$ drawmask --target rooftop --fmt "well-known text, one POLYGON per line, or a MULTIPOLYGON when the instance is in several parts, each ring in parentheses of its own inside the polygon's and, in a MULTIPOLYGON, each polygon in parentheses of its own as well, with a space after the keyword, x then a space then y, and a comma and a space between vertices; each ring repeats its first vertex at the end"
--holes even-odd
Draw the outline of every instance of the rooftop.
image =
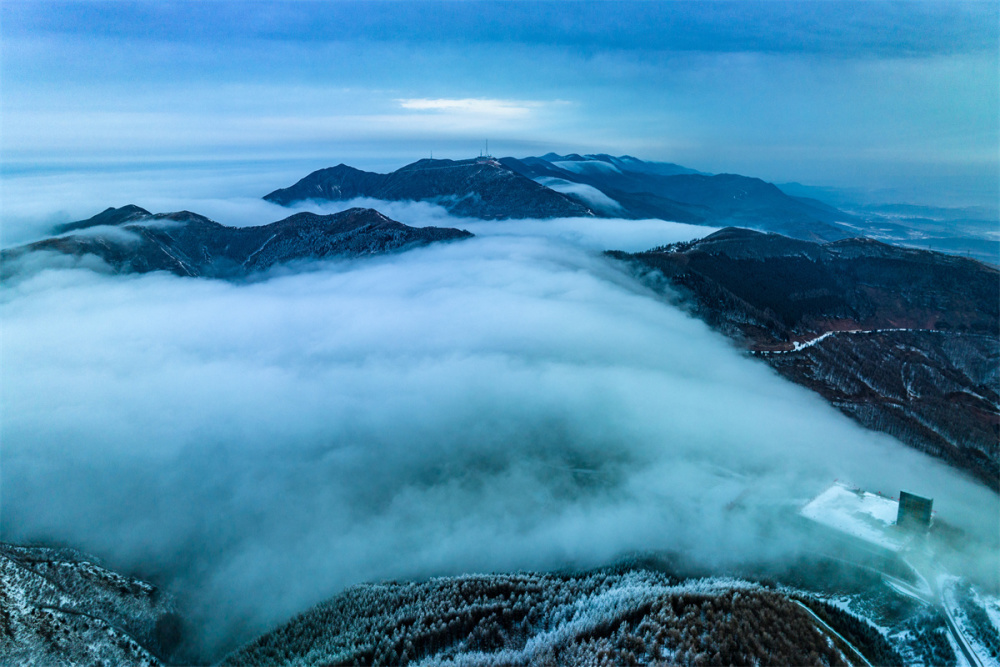
POLYGON ((899 551, 905 547, 911 536, 896 529, 895 522, 898 511, 898 501, 882 495, 851 488, 841 483, 836 483, 805 505, 800 511, 801 515, 820 524, 886 549, 893 551, 899 551))

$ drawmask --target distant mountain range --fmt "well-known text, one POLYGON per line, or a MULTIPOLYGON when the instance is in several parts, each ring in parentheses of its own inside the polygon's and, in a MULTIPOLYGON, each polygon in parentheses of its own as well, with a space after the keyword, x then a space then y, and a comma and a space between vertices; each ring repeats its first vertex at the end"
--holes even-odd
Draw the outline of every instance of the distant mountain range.
POLYGON ((476 159, 457 161, 424 159, 387 174, 365 172, 342 164, 334 167, 313 172, 290 187, 277 190, 265 196, 266 200, 283 205, 305 200, 325 200, 342 201, 363 197, 394 201, 404 200, 429 201, 441 204, 453 214, 484 219, 573 217, 590 217, 595 214, 590 208, 575 199, 544 186, 509 169, 494 159, 476 159))
POLYGON ((367 172, 342 165, 313 172, 290 187, 274 191, 263 198, 283 206, 306 200, 343 201, 363 197, 394 201, 427 201, 440 204, 453 214, 488 219, 542 218, 587 216, 637 218, 654 218, 705 225, 746 225, 809 240, 836 240, 853 234, 837 223, 855 221, 855 217, 815 200, 787 195, 773 185, 762 180, 732 174, 708 175, 670 163, 646 162, 630 156, 588 155, 558 155, 551 153, 541 157, 461 160, 421 160, 388 174, 367 172))
POLYGON ((131 204, 120 208, 110 208, 89 219, 62 225, 55 230, 60 235, 0 253, 3 277, 19 270, 18 260, 33 252, 48 251, 79 259, 93 254, 118 273, 143 273, 153 271, 167 271, 178 275, 224 278, 240 277, 289 261, 380 254, 431 243, 472 237, 471 233, 463 230, 432 227, 414 228, 392 220, 372 209, 355 208, 331 215, 300 213, 267 225, 248 227, 228 227, 188 211, 154 214, 131 204))
POLYGON ((579 186, 590 186, 617 204, 619 208, 604 208, 601 213, 611 217, 658 218, 696 224, 749 226, 809 240, 833 240, 849 237, 851 233, 836 223, 854 220, 853 216, 813 199, 789 196, 775 186, 760 179, 732 174, 705 174, 670 163, 649 163, 630 156, 614 157, 605 154, 560 156, 551 153, 539 158, 505 158, 500 161, 511 169, 554 188, 585 197, 579 186))
POLYGON ((902 248, 867 239, 851 239, 819 244, 729 227, 700 240, 633 254, 610 253, 614 256, 658 271, 691 300, 696 313, 710 324, 738 340, 790 380, 817 391, 832 404, 870 429, 885 432, 973 474, 997 490, 1000 482, 1000 271, 976 261, 934 252, 902 248))
POLYGON ((995 207, 972 206, 966 207, 946 207, 904 204, 873 204, 865 205, 844 200, 853 193, 842 193, 832 188, 814 188, 792 183, 778 186, 787 193, 815 196, 836 205, 852 214, 857 221, 843 223, 851 232, 851 236, 862 236, 904 246, 935 250, 951 254, 964 255, 1000 267, 1000 238, 997 233, 1000 228, 1000 211, 995 207))

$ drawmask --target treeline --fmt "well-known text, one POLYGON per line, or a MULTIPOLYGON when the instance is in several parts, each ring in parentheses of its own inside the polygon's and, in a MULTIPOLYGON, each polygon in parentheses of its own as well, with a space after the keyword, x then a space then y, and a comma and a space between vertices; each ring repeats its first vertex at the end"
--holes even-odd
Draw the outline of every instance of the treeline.
MULTIPOLYGON (((846 657, 806 610, 782 592, 730 578, 677 583, 660 573, 601 571, 582 575, 514 574, 432 579, 428 582, 368 584, 357 586, 303 614, 224 659, 224 665, 325 664, 393 665, 417 662, 462 665, 564 665, 587 664, 630 665, 661 663, 684 665, 750 664, 847 665, 846 657)), ((845 612, 827 612, 830 624, 876 656, 889 658, 883 664, 902 664, 889 646, 870 634, 863 623, 852 626, 845 612)))

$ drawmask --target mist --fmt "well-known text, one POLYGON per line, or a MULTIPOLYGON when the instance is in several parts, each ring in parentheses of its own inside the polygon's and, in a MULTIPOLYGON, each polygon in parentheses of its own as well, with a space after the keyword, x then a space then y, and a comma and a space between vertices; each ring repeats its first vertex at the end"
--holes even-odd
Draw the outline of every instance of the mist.
MULTIPOLYGON (((178 597, 189 622, 189 654, 208 660, 356 582, 460 573, 598 566, 633 551, 663 550, 678 553, 711 567, 792 558, 807 547, 786 516, 837 478, 893 494, 902 488, 934 497, 939 514, 987 544, 978 565, 996 570, 998 496, 955 470, 851 422, 817 396, 780 378, 599 251, 608 248, 637 249, 703 235, 713 230, 659 221, 583 220, 480 222, 456 219, 429 204, 379 204, 379 209, 402 222, 464 227, 477 238, 387 256, 284 267, 244 284, 167 275, 113 276, 85 270, 47 269, 0 288, 3 323, 2 406, 2 540, 64 544, 98 555, 110 566, 154 579, 178 597)), ((236 198, 218 203, 225 224, 252 223, 273 205, 236 198)))
MULTIPOLYGON (((268 224, 304 211, 320 214, 336 213, 354 207, 374 208, 393 219, 415 227, 436 226, 465 228, 479 235, 535 235, 554 236, 594 250, 617 249, 637 252, 661 244, 693 239, 712 233, 717 228, 654 220, 589 219, 531 220, 490 222, 453 216, 442 206, 429 202, 377 200, 363 197, 345 201, 301 201, 285 208, 261 198, 277 184, 293 184, 307 168, 293 162, 292 168, 267 162, 229 168, 166 166, 135 173, 113 170, 76 171, 47 174, 24 174, 0 180, 4 214, 0 247, 7 248, 49 237, 55 226, 88 218, 111 206, 134 204, 154 213, 190 210, 225 225, 239 227, 268 224)), ((618 203, 587 185, 569 184, 575 186, 566 190, 584 196, 603 209, 620 209, 618 203)), ((391 165, 379 168, 391 171, 403 165, 391 165)))

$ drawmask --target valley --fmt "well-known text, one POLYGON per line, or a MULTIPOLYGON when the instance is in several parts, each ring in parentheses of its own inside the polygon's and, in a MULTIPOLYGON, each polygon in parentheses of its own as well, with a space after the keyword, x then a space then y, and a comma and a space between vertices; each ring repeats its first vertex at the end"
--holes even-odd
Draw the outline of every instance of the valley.
MULTIPOLYGON (((52 227, 48 238, 2 250, 0 266, 19 359, 4 381, 24 384, 73 358, 81 376, 106 377, 105 358, 126 391, 112 399, 107 382, 83 395, 65 381, 37 407, 19 407, 7 468, 44 470, 38 481, 61 478, 85 502, 33 523, 31 505, 15 502, 4 510, 21 545, 5 544, 4 654, 28 661, 138 660, 148 664, 588 664, 596 656, 610 664, 772 662, 803 664, 992 664, 998 651, 996 582, 980 569, 996 559, 996 536, 980 509, 996 506, 1000 381, 1000 282, 996 268, 967 258, 843 235, 848 214, 739 177, 716 178, 674 165, 620 158, 552 154, 543 158, 420 162, 384 176, 337 167, 267 196, 266 205, 316 206, 264 225, 229 226, 189 211, 156 214, 132 204, 52 227), (838 475, 932 492, 941 504, 940 530, 960 546, 920 571, 932 572, 939 592, 929 599, 911 577, 802 525, 795 512, 838 475), (118 535, 139 558, 115 556, 129 572, 141 561, 162 589, 77 552, 46 547, 58 541, 114 555, 95 517, 119 516, 123 526, 174 524, 172 503, 102 502, 96 484, 130 494, 128 477, 208 516, 157 537, 118 535), (83 456, 114 459, 99 426, 112 400, 129 414, 153 415, 126 427, 125 441, 144 441, 123 477, 55 455, 68 433, 83 456), (33 312, 61 294, 77 305, 63 317, 77 336, 78 355, 38 331, 33 312), (630 235, 633 224, 691 238, 641 252, 618 252, 595 239, 630 235), (254 585, 281 588, 291 553, 308 590, 263 613, 252 602, 254 585), (111 333, 100 322, 126 281, 137 294, 123 330, 111 333), (477 551, 434 540, 458 530, 480 535, 477 551), (804 387, 859 426, 830 415, 788 383, 804 387), (237 564, 251 552, 260 579, 249 585, 237 564), (51 450, 42 467, 25 443, 37 437, 51 450), (397 207, 399 222, 369 206, 376 196, 397 207), (140 405, 148 377, 165 405, 140 405), (142 350, 130 372, 115 350, 142 350), (206 557, 198 546, 206 534, 222 536, 206 557), (695 226, 636 218, 670 214, 695 226), (429 226, 420 205, 444 208, 429 226), (740 221, 771 231, 710 226, 740 221), (213 584, 208 593, 189 588, 204 576, 213 584), (304 511, 311 522, 288 524, 285 517, 304 511), (318 543, 338 568, 312 555, 318 543), (513 545, 527 557, 497 558, 513 545), (658 196, 627 195, 656 184, 658 196), (241 438, 219 435, 238 422, 241 438), (622 540, 621 523, 638 531, 622 540), (275 409, 293 416, 274 423, 275 409)), ((46 486, 25 475, 17 493, 40 504, 46 486)))

